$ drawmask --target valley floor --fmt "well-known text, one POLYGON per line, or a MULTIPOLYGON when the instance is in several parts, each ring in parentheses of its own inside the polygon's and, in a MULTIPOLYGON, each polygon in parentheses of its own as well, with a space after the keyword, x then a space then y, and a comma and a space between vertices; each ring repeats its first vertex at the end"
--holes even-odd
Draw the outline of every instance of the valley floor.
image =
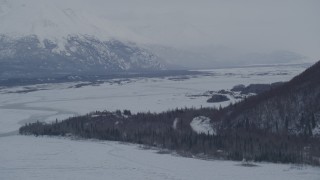
POLYGON ((200 95, 208 91, 217 91, 223 89, 231 89, 234 85, 241 84, 248 85, 254 83, 270 83, 289 80, 306 69, 306 65, 295 65, 293 66, 261 67, 237 68, 222 69, 204 70, 209 74, 203 75, 197 75, 156 78, 144 78, 116 79, 105 82, 101 84, 81 86, 84 84, 91 84, 86 82, 35 85, 0 89, 0 137, 5 133, 12 133, 27 122, 45 121, 50 122, 56 119, 61 120, 74 115, 83 115, 92 111, 99 110, 101 111, 106 110, 111 111, 128 109, 132 112, 160 112, 176 108, 193 107, 214 107, 225 106, 236 100, 232 97, 230 101, 219 103, 206 103, 209 98, 200 95))

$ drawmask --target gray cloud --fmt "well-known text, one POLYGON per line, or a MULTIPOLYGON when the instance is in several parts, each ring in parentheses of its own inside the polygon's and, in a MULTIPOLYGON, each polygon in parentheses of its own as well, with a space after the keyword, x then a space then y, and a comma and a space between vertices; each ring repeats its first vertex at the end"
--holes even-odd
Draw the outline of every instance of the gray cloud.
POLYGON ((132 1, 126 0, 118 1, 112 0, 107 2, 100 0, 103 5, 99 7, 104 10, 102 15, 120 26, 126 27, 138 34, 149 42, 164 45, 168 45, 178 47, 188 47, 210 45, 221 45, 237 49, 248 52, 268 52, 280 50, 294 51, 314 59, 319 58, 320 40, 320 25, 319 21, 320 13, 320 1, 314 0, 241 0, 196 0, 165 0, 161 1, 147 0, 138 0, 132 1))

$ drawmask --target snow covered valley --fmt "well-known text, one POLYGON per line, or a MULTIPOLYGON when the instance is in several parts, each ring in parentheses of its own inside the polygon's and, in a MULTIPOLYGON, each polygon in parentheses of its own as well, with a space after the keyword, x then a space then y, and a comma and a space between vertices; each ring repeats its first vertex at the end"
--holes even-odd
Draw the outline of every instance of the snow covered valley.
POLYGON ((128 109, 134 112, 158 112, 176 108, 191 107, 198 107, 225 106, 231 102, 215 103, 206 103, 208 97, 200 96, 189 96, 211 91, 217 91, 223 89, 231 89, 234 85, 241 84, 247 85, 253 83, 269 83, 288 80, 303 71, 306 67, 305 65, 296 65, 292 66, 258 67, 206 70, 210 75, 196 75, 180 77, 122 79, 95 85, 82 86, 76 89, 77 83, 46 84, 23 87, 0 88, 0 179, 145 179, 288 179, 320 179, 320 169, 316 167, 262 163, 258 163, 253 167, 243 167, 240 162, 214 160, 212 161, 181 157, 170 154, 161 154, 154 150, 145 150, 136 145, 122 144, 116 142, 80 140, 73 140, 61 138, 17 136, 17 131, 20 126, 28 122, 43 121, 50 122, 56 119, 61 120, 70 116, 83 114, 97 110, 105 110, 128 109), (23 91, 31 88, 38 90, 30 92, 23 91))

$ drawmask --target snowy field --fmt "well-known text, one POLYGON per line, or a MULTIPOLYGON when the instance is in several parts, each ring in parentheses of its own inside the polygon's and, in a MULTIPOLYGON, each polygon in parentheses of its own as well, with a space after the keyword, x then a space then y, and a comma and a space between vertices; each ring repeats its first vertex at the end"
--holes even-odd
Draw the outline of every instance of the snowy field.
POLYGON ((26 179, 39 180, 73 179, 80 180, 96 179, 125 180, 142 180, 146 179, 153 180, 193 180, 197 179, 206 180, 219 179, 228 180, 246 180, 250 179, 259 180, 319 180, 320 174, 320 169, 315 167, 260 163, 253 167, 249 167, 241 166, 241 162, 225 161, 210 161, 188 158, 179 157, 168 154, 159 154, 154 150, 142 150, 136 145, 120 144, 115 142, 97 141, 84 141, 42 137, 37 138, 33 137, 14 136, 4 138, 0 138, 0 143, 2 146, 0 149, 0 179, 7 180, 28 180, 26 179))
POLYGON ((93 85, 76 88, 77 83, 70 83, 35 85, 26 87, 0 88, 0 180, 22 179, 26 180, 31 179, 139 179, 272 179, 309 179, 316 180, 320 179, 320 168, 304 166, 284 165, 265 163, 259 164, 255 167, 241 167, 239 162, 227 161, 207 161, 196 159, 180 157, 168 154, 159 154, 154 150, 142 150, 136 145, 121 144, 113 142, 68 140, 70 139, 41 137, 41 138, 18 136, 17 131, 20 126, 28 122, 41 121, 48 122, 90 112, 96 110, 105 110, 128 109, 134 112, 145 111, 158 112, 179 107, 201 107, 217 106, 221 104, 211 104, 206 102, 208 97, 190 97, 210 90, 231 89, 235 84, 270 83, 280 81, 287 81, 304 70, 307 66, 289 66, 264 67, 206 70, 209 74, 205 76, 201 75, 193 76, 154 78, 137 78, 106 82, 99 85, 93 85), (26 93, 20 92, 31 89, 37 89, 37 91, 26 93))

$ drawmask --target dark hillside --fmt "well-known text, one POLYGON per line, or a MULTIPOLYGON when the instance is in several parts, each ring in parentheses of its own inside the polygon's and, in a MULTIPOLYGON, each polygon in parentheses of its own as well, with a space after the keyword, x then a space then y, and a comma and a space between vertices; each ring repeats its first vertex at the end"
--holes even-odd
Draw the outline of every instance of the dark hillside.
POLYGON ((297 76, 290 81, 259 95, 251 97, 241 102, 229 107, 225 108, 222 117, 218 118, 218 120, 224 122, 224 127, 226 128, 242 126, 247 123, 258 128, 274 132, 311 135, 317 134, 320 127, 320 121, 319 117, 320 111, 320 62, 318 62, 301 74, 297 76))

